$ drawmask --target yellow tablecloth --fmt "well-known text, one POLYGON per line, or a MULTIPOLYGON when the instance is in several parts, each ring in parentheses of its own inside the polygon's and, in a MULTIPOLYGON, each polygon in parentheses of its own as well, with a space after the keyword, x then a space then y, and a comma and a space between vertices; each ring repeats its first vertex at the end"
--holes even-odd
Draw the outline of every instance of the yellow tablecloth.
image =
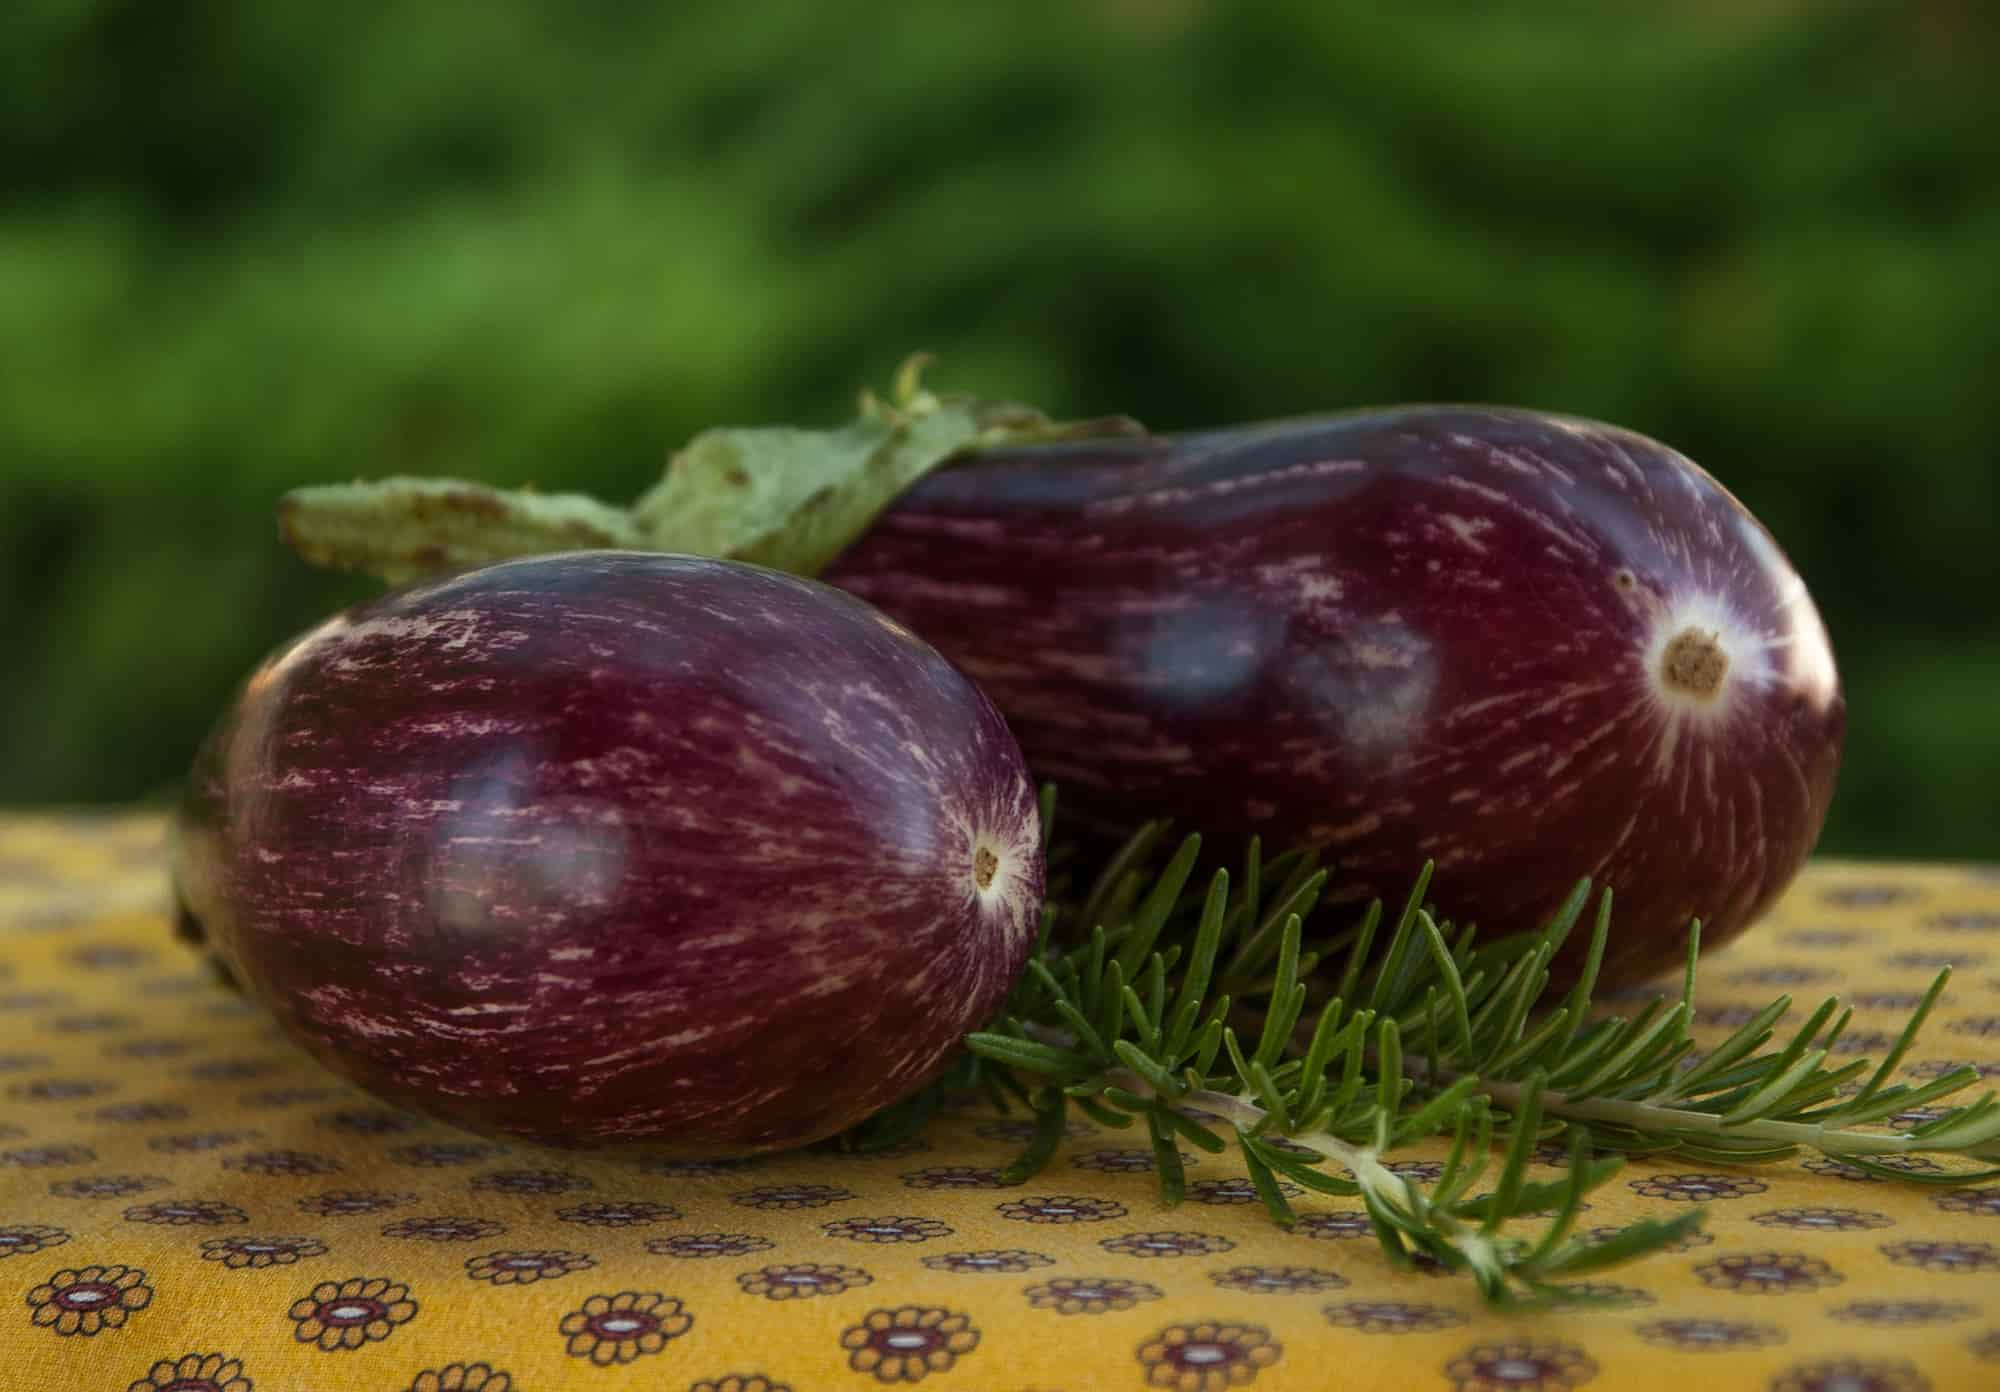
MULTIPOLYGON (((1898 1187, 1816 1158, 1737 1170, 1673 1159, 1635 1162, 1595 1200, 1590 1228, 1706 1202, 1709 1226, 1683 1249, 1605 1275, 1605 1308, 1504 1317, 1484 1310, 1467 1280, 1390 1267, 1352 1205, 1303 1197, 1293 1232, 1270 1224, 1234 1163, 1197 1156, 1185 1206, 1159 1206, 1140 1137, 1077 1125, 1050 1170, 1024 1187, 998 1185, 1024 1123, 968 1108, 889 1155, 803 1154, 729 1166, 583 1157, 494 1144, 387 1109, 315 1067, 167 936, 158 820, 107 816, 0 819, 0 1387, 159 1392, 451 1389, 860 1389, 898 1381, 964 1389, 1441 1389, 1453 1391, 1686 1388, 1861 1392, 2000 1388, 2000 1189, 1898 1187)), ((1707 962, 1701 1028, 1712 1037, 1776 994, 1840 992, 1858 1011, 1841 1047, 1880 1053, 1939 964, 1956 964, 1953 986, 1905 1071, 1917 1078, 1968 1060, 2000 1077, 2000 871, 1963 868, 1819 863, 1758 932, 1707 962)))

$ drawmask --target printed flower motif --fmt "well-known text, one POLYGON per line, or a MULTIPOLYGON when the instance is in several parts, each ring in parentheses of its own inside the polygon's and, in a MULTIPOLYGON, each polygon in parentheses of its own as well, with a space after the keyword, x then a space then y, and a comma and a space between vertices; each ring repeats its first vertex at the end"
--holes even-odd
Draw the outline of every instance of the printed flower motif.
POLYGON ((1884 1053, 1898 1042, 1899 1035, 1878 1031, 1852 1031, 1841 1035, 1830 1047, 1831 1052, 1837 1054, 1853 1054, 1857 1053, 1878 1054, 1884 1053))
MULTIPOLYGON (((1213 1206, 1229 1206, 1261 1203, 1260 1198, 1250 1180, 1246 1178, 1228 1178, 1195 1181, 1187 1187, 1187 1195, 1196 1202, 1213 1206)), ((1288 1197, 1300 1195, 1304 1191, 1295 1184, 1281 1180, 1276 1183, 1280 1192, 1288 1197)))
MULTIPOLYGON (((1025 1143, 1036 1136, 1036 1122, 1027 1118, 1015 1118, 984 1123, 975 1128, 975 1135, 984 1139, 1002 1140, 1025 1143)), ((1065 1123, 1063 1135, 1072 1139, 1083 1138, 1096 1134, 1095 1128, 1082 1123, 1072 1121, 1065 1123)))
POLYGON ((93 1150, 83 1146, 63 1145, 30 1147, 0 1152, 0 1167, 35 1168, 48 1168, 92 1162, 97 1158, 93 1150))
POLYGON ((1596 1309, 1625 1308, 1656 1304, 1659 1298, 1650 1291, 1609 1282, 1582 1281, 1562 1284, 1561 1289, 1569 1299, 1596 1309))
POLYGON ((153 952, 119 943, 96 943, 77 947, 65 954, 69 962, 85 971, 106 971, 127 969, 145 965, 153 959, 153 952))
POLYGON ((259 1109, 273 1109, 323 1101, 340 1095, 336 1089, 321 1087, 290 1087, 259 1090, 244 1094, 241 1099, 243 1106, 259 1109))
POLYGON ((754 1161, 743 1159, 652 1157, 640 1157, 633 1166, 642 1173, 670 1177, 703 1177, 717 1175, 752 1168, 754 1161))
POLYGON ((1943 1060, 1927 1060, 1907 1065, 1905 1071, 1913 1077, 1934 1078, 1969 1068, 1976 1072, 1982 1080, 2000 1080, 2000 1061, 1961 1059, 1943 1060))
POLYGON ((123 1215, 125 1221, 176 1226, 196 1225, 215 1226, 247 1222, 248 1214, 240 1208, 221 1201, 198 1199, 166 1199, 126 1208, 123 1215))
POLYGON ((1099 1245, 1108 1251, 1141 1258, 1167 1258, 1218 1254, 1232 1250, 1236 1244, 1230 1239, 1217 1235, 1180 1231, 1160 1231, 1128 1234, 1101 1240, 1099 1245))
POLYGON ((71 1241, 71 1234, 64 1229, 44 1225, 0 1224, 0 1259, 18 1255, 30 1254, 71 1241))
MULTIPOLYGON (((1150 1148, 1123 1147, 1119 1148, 1098 1148, 1072 1157, 1071 1164, 1077 1168, 1105 1173, 1135 1173, 1150 1172, 1155 1169, 1155 1158, 1150 1148)), ((1198 1158, 1182 1154, 1183 1166, 1191 1166, 1198 1163, 1198 1158)))
POLYGON ((731 1195, 731 1201, 737 1205, 763 1210, 787 1211, 825 1206, 856 1197, 851 1191, 841 1187, 815 1184, 797 1184, 759 1187, 731 1195))
POLYGON ((474 1363, 456 1362, 437 1369, 426 1369, 414 1379, 407 1392, 510 1392, 514 1385, 510 1374, 482 1361, 474 1363))
POLYGON ((1765 1346, 1782 1342, 1785 1336, 1781 1329, 1774 1325, 1707 1318, 1666 1318, 1635 1326, 1635 1331, 1642 1339, 1690 1352, 1719 1351, 1765 1346))
POLYGON ((1453 1380, 1455 1392, 1564 1392, 1593 1380, 1599 1368, 1580 1348, 1550 1342, 1526 1341, 1476 1346, 1446 1365, 1444 1375, 1453 1380))
POLYGON ((302 1212, 327 1217, 340 1217, 370 1214, 417 1201, 417 1196, 412 1193, 387 1193, 376 1191, 331 1191, 324 1194, 302 1198, 297 1205, 302 1212))
POLYGON ((164 1153, 191 1153, 218 1149, 256 1138, 263 1133, 255 1131, 210 1131, 157 1137, 148 1141, 149 1148, 164 1153))
POLYGON ((37 1326, 52 1327, 57 1334, 93 1336, 103 1329, 122 1326, 130 1314, 148 1306, 153 1295, 143 1270, 122 1265, 95 1265, 76 1269, 61 1269, 27 1292, 26 1303, 33 1309, 32 1322, 37 1326))
POLYGON ((267 1076, 277 1071, 279 1066, 274 1061, 259 1059, 217 1059, 194 1064, 184 1070, 184 1076, 194 1080, 214 1082, 247 1080, 267 1076))
MULTIPOLYGON (((1829 1157, 1821 1156, 1802 1161, 1802 1167, 1810 1172, 1834 1178, 1857 1182, 1880 1182, 1879 1176, 1861 1168, 1829 1157)), ((1884 1156, 1871 1158, 1871 1162, 1879 1166, 1910 1173, 1937 1173, 1943 1167, 1925 1156, 1884 1156)))
POLYGON ((281 1149, 269 1151, 249 1152, 222 1160, 223 1169, 274 1176, 304 1176, 334 1173, 344 1168, 341 1162, 330 1157, 294 1150, 281 1149))
POLYGON ((92 1119, 113 1124, 137 1124, 183 1120, 189 1115, 188 1108, 178 1104, 149 1101, 110 1104, 91 1113, 92 1119))
POLYGON ((1251 1293, 1266 1294, 1332 1290, 1346 1287, 1347 1281, 1335 1272, 1311 1267, 1241 1265, 1209 1273, 1211 1281, 1220 1287, 1251 1293))
POLYGON ((51 1060, 45 1055, 18 1053, 0 1054, 0 1073, 19 1072, 47 1065, 51 1060))
POLYGON ((522 1169, 489 1172, 474 1179, 470 1187, 477 1191, 500 1192, 521 1195, 549 1195, 591 1190, 596 1186, 586 1177, 572 1172, 547 1169, 522 1169))
POLYGON ((1123 1205, 1112 1200, 1070 1195, 1057 1195, 1014 1200, 1000 1204, 996 1210, 1003 1218, 1038 1224, 1063 1224, 1103 1221, 1124 1216, 1127 1211, 1123 1205))
POLYGON ((1968 1346, 1975 1356, 1983 1361, 2000 1361, 2000 1328, 1982 1334, 1969 1341, 1968 1346))
POLYGON ((408 1286, 382 1278, 353 1278, 340 1282, 322 1282, 290 1307, 289 1316, 295 1324, 294 1337, 298 1342, 315 1344, 323 1351, 351 1350, 365 1343, 386 1339, 396 1328, 412 1319, 420 1307, 409 1298, 408 1286))
POLYGON ((937 1254, 923 1258, 921 1263, 927 1268, 963 1274, 1016 1273, 1054 1264, 1054 1258, 1039 1253, 1017 1249, 984 1249, 975 1251, 937 1254))
POLYGON ((153 1364, 146 1376, 129 1384, 125 1392, 253 1392, 253 1382, 244 1375, 242 1362, 219 1352, 204 1354, 190 1352, 175 1360, 162 1359, 153 1364))
POLYGON ((1892 1114, 1888 1119, 1889 1124, 1900 1131, 1912 1131, 1949 1115, 1952 1109, 1938 1106, 1913 1108, 1892 1114))
POLYGON ((694 1259, 738 1256, 771 1249, 775 1244, 766 1238, 749 1234, 734 1234, 718 1232, 648 1239, 644 1249, 652 1254, 694 1259))
POLYGON ((1283 1350, 1266 1329, 1257 1326, 1231 1323, 1204 1322, 1168 1326, 1139 1346, 1135 1356, 1144 1370, 1147 1386, 1172 1388, 1179 1392, 1217 1392, 1251 1383, 1262 1369, 1277 1362, 1283 1350))
POLYGON ((760 1374, 732 1374, 716 1379, 704 1379, 691 1385, 689 1392, 794 1392, 789 1384, 777 1383, 760 1374))
POLYGON ((504 1224, 495 1220, 464 1216, 430 1216, 408 1218, 385 1226, 381 1231, 387 1237, 437 1242, 471 1241, 504 1233, 506 1228, 504 1224))
POLYGON ((1042 1283, 1028 1286, 1025 1291, 1029 1303, 1033 1308, 1052 1309, 1064 1315, 1099 1314, 1134 1308, 1139 1302, 1160 1299, 1165 1293, 1155 1285, 1112 1277, 1083 1276, 1054 1278, 1042 1283))
POLYGON ((124 1028, 134 1023, 133 1017, 107 1012, 92 1012, 56 1017, 48 1021, 43 1028, 56 1033, 74 1034, 107 1032, 124 1028))
POLYGON ((613 1227, 637 1226, 680 1219, 683 1215, 679 1210, 668 1204, 643 1201, 580 1204, 559 1209, 555 1216, 562 1221, 590 1226, 613 1227))
POLYGON ((1928 915, 1923 921, 1923 926, 1928 930, 1940 932, 2000 933, 2000 912, 1990 911, 1966 911, 1928 915))
POLYGON ((888 1216, 884 1217, 854 1217, 822 1225, 822 1230, 829 1236, 870 1243, 917 1243, 951 1235, 954 1230, 942 1222, 916 1216, 888 1216))
POLYGON ((2000 1015, 1989 1015, 1963 1018, 1946 1027, 1948 1032, 1983 1038, 2000 1037, 2000 1015))
POLYGON ((661 1294, 626 1291, 611 1295, 594 1295, 581 1308, 565 1316, 558 1327, 568 1338, 567 1353, 602 1366, 630 1362, 640 1356, 659 1352, 669 1340, 687 1333, 694 1320, 679 1300, 661 1294))
POLYGON ((486 1143, 423 1143, 392 1148, 385 1153, 393 1163, 417 1167, 445 1167, 477 1162, 505 1153, 505 1147, 486 1143))
POLYGON ((849 1351, 848 1365, 856 1371, 872 1373, 880 1382, 917 1382, 934 1372, 943 1373, 978 1345, 980 1336, 967 1316, 939 1307, 904 1306, 871 1311, 862 1323, 845 1329, 840 1345, 849 1351))
POLYGON ((1826 968, 1791 965, 1771 965, 1740 970, 1725 978, 1732 983, 1779 987, 1796 986, 1830 979, 1838 973, 1826 968))
MULTIPOLYGON (((1713 1234, 1699 1230, 1694 1230, 1660 1248, 1663 1252, 1678 1253, 1712 1245, 1716 1240, 1713 1234)), ((1592 1245, 1598 1245, 1610 1241, 1625 1230, 1615 1226, 1598 1226, 1579 1233, 1580 1239, 1592 1245)))
POLYGON ((1467 1323, 1467 1317, 1459 1312, 1442 1306, 1384 1301, 1353 1301, 1326 1305, 1322 1312, 1331 1324, 1360 1332, 1397 1334, 1432 1331, 1467 1323))
POLYGON ((1884 1361, 1841 1358, 1796 1365, 1781 1372, 1770 1384, 1771 1392, 1930 1392, 1932 1384, 1910 1363, 1903 1361, 1884 1361))
POLYGON ((1988 1242, 1907 1241, 1883 1245, 1881 1249, 1893 1264, 1913 1266, 1929 1271, 1945 1273, 1965 1273, 2000 1269, 2000 1253, 1988 1242))
POLYGON ((504 1250, 469 1259, 465 1263, 468 1277, 497 1285, 518 1284, 524 1285, 561 1277, 594 1267, 596 1263, 587 1254, 563 1250, 542 1250, 526 1251, 504 1250))
POLYGON ((1885 1214, 1854 1209, 1826 1207, 1798 1207, 1765 1211, 1752 1215, 1751 1221, 1763 1226, 1807 1230, 1848 1231, 1875 1229, 1892 1226, 1894 1221, 1885 1214))
POLYGON ((1973 1316, 1979 1312, 1979 1307, 1970 1304, 1933 1300, 1878 1300, 1856 1302, 1828 1311, 1829 1316, 1836 1320, 1874 1325, 1898 1326, 1948 1322, 1973 1316))
POLYGON ((1924 997, 1922 992, 1871 992, 1854 994, 1847 1002, 1856 1009, 1906 1012, 1915 1010, 1922 1004, 1924 997))
POLYGON ((76 1178, 51 1184, 49 1192, 55 1197, 86 1200, 122 1197, 147 1190, 166 1186, 171 1182, 164 1177, 148 1175, 114 1175, 76 1178))
POLYGON ((1935 971, 1945 967, 1964 969, 1979 966, 1987 961, 1987 955, 1982 953, 1908 951, 1882 959, 1884 966, 1894 968, 1935 971))
POLYGON ((1730 1029, 1739 1028, 1757 1017, 1761 1012, 1757 1006, 1738 1003, 1697 1009, 1696 1022, 1702 1026, 1730 1029))
POLYGON ((275 1236, 271 1237, 229 1237, 205 1240, 201 1245, 202 1260, 217 1261, 232 1270, 248 1269, 259 1270, 275 1265, 291 1265, 304 1258, 326 1254, 328 1249, 324 1243, 312 1237, 275 1236))
POLYGON ((207 978, 190 973, 151 978, 138 984, 137 994, 151 998, 170 997, 203 993, 210 989, 211 983, 207 978))
POLYGON ((866 1150, 854 1153, 853 1158, 859 1160, 869 1160, 903 1158, 913 1155, 927 1153, 933 1149, 932 1145, 920 1136, 909 1135, 888 1143, 872 1146, 866 1150))
POLYGON ((771 1300, 805 1299, 820 1295, 834 1295, 873 1282, 873 1276, 858 1268, 833 1264, 801 1263, 786 1265, 772 1265, 737 1275, 738 1284, 746 1294, 759 1295, 771 1300))
POLYGON ((1820 1260, 1802 1254, 1760 1251, 1726 1256, 1694 1267, 1694 1273, 1704 1285, 1749 1294, 1782 1294, 1828 1287, 1842 1282, 1844 1277, 1820 1260))
POLYGON ((1738 1176, 1714 1174, 1664 1174, 1628 1181, 1628 1185, 1638 1194, 1677 1202, 1696 1203, 1739 1198, 1765 1192, 1769 1186, 1761 1181, 1738 1176))
POLYGON ((1991 1217, 2000 1217, 2000 1188, 1960 1188, 1933 1196, 1933 1203, 1942 1210, 1991 1217))
POLYGON ((1365 1213, 1356 1211, 1337 1212, 1302 1215, 1293 1230, 1302 1235, 1318 1239, 1339 1240, 1369 1237, 1373 1235, 1373 1225, 1365 1213))
POLYGON ((95 1080, 55 1078, 14 1085, 8 1089, 7 1095, 12 1099, 31 1102, 54 1102, 79 1100, 108 1093, 114 1089, 112 1084, 95 1080))
POLYGON ((53 992, 10 992, 0 995, 0 1013, 17 1013, 66 1005, 70 998, 65 994, 53 992))
POLYGON ((1821 902, 1844 908, 1879 907, 1906 901, 1917 897, 1917 891, 1909 886, 1882 884, 1859 884, 1827 888, 1820 893, 1821 902))
POLYGON ((900 1178, 906 1187, 921 1189, 995 1189, 1014 1186, 1001 1180, 1001 1171, 996 1167, 979 1167, 956 1165, 930 1167, 902 1174, 900 1178))
POLYGON ((318 1118, 320 1124, 337 1131, 355 1135, 377 1136, 403 1133, 416 1128, 421 1123, 406 1115, 384 1109, 355 1108, 337 1111, 318 1118))

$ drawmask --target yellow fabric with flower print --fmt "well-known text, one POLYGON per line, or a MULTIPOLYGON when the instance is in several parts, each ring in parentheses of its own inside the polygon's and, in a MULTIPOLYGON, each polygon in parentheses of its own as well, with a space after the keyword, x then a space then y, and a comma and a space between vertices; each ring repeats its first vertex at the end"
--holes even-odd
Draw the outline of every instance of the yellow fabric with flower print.
MULTIPOLYGON (((1741 1170, 1668 1157, 1639 1160, 1594 1197, 1582 1225, 1599 1237, 1634 1217, 1708 1205, 1709 1224, 1678 1250, 1603 1274, 1589 1308, 1503 1317, 1482 1308, 1469 1280, 1389 1265, 1353 1205, 1294 1194, 1301 1222, 1280 1231, 1228 1157, 1192 1155, 1188 1202, 1170 1211, 1157 1203, 1144 1138, 1076 1123, 1044 1174, 1011 1190, 998 1177, 1028 1125, 970 1106, 888 1153, 788 1155, 739 1164, 575 1155, 498 1144, 386 1108, 313 1065, 170 938, 165 921, 160 821, 135 815, 0 819, 0 1392, 53 1387, 89 1392, 567 1392, 571 1389, 814 1392, 911 1384, 992 1392, 1110 1389, 1437 1389, 1449 1392, 1681 1389, 1692 1374, 1718 1388, 1802 1392, 1939 1392, 2000 1386, 2000 1188, 1893 1186, 1821 1157, 1741 1170)), ((1714 1040, 1780 991, 1841 994, 1856 1010, 1841 1047, 1879 1055, 1942 962, 1958 974, 1903 1072, 1918 1079, 1969 1061, 2000 1079, 2000 874, 1988 869, 1816 864, 1760 930, 1706 962, 1698 1035, 1714 1040)), ((1438 1153, 1418 1149, 1395 1163, 1417 1177, 1436 1173, 1438 1153)))

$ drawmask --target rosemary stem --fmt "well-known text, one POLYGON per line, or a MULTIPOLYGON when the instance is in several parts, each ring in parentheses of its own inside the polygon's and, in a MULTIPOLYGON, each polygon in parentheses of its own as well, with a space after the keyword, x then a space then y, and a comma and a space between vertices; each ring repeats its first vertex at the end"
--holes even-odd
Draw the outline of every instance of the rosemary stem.
MULTIPOLYGON (((1832 1155, 1901 1155, 1926 1150, 1923 1140, 1910 1135, 1869 1133, 1812 1123, 1764 1119, 1729 1126, 1715 1113, 1605 1098, 1573 1099, 1554 1089, 1543 1089, 1540 1103, 1545 1114, 1605 1122, 1652 1134, 1670 1130, 1798 1145, 1832 1155)), ((1497 1105, 1511 1109, 1519 1103, 1524 1091, 1519 1083, 1482 1079, 1478 1088, 1497 1105)), ((1414 1076, 1432 1076, 1445 1086, 1460 1076, 1446 1069, 1427 1075, 1430 1064, 1424 1057, 1406 1055, 1403 1060, 1404 1071, 1414 1076)), ((1983 1158, 2000 1158, 1992 1150, 1975 1150, 1966 1153, 1983 1158)))
MULTIPOLYGON (((1289 1138, 1343 1167, 1377 1200, 1409 1215, 1422 1210, 1407 1179, 1384 1166, 1375 1147, 1354 1147, 1323 1131, 1296 1133, 1289 1138)), ((1266 1121, 1267 1110, 1246 1098, 1208 1089, 1191 1089, 1173 1101, 1171 1109, 1192 1119, 1219 1118, 1248 1133, 1266 1121)), ((1433 1210, 1428 1217, 1439 1239, 1459 1251, 1474 1270, 1491 1279, 1498 1279, 1505 1271, 1496 1243, 1480 1232, 1433 1210)), ((1141 1096, 1159 1095, 1146 1079, 1124 1067, 1109 1067, 1102 1075, 1106 1083, 1141 1096)), ((1036 1041, 1057 1048, 1076 1048, 1077 1040, 1067 1031, 1024 1020, 1021 1033, 1036 1041)))

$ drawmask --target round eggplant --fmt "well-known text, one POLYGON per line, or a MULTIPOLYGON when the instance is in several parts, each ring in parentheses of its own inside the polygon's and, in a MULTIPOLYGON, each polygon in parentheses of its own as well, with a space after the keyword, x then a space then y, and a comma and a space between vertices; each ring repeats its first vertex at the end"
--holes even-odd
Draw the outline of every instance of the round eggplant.
POLYGON ((581 1147, 634 1143, 681 1155, 737 1155, 805 1144, 838 1132, 922 1085, 1002 1002, 1031 948, 1045 885, 1035 794, 1014 739, 988 700, 928 644, 863 602, 815 582, 733 562, 600 550, 508 562, 391 593, 328 620, 279 650, 252 675, 197 759, 177 844, 176 879, 187 909, 226 968, 318 1059, 380 1097, 486 1133, 581 1147))

